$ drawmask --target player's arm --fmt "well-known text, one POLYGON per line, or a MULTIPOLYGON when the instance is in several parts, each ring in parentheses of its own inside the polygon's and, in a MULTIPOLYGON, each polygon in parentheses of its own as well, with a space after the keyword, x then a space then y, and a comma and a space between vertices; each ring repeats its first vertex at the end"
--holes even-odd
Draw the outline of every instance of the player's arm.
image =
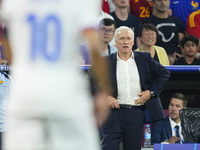
POLYGON ((89 43, 91 52, 92 66, 92 72, 94 72, 95 76, 99 82, 99 84, 98 84, 101 90, 101 91, 96 94, 94 103, 95 105, 96 120, 98 125, 99 125, 105 121, 109 112, 109 108, 107 102, 107 98, 110 92, 108 81, 108 73, 107 64, 106 60, 102 57, 97 47, 96 40, 96 31, 94 30, 86 30, 83 34, 86 39, 89 43))
POLYGON ((92 73, 93 71, 98 81, 100 81, 99 85, 101 89, 102 90, 107 92, 108 93, 109 93, 108 71, 107 66, 108 66, 106 61, 101 55, 97 47, 96 40, 96 31, 92 29, 88 29, 90 30, 85 30, 83 33, 84 36, 89 43, 90 48, 91 52, 92 66, 92 73))

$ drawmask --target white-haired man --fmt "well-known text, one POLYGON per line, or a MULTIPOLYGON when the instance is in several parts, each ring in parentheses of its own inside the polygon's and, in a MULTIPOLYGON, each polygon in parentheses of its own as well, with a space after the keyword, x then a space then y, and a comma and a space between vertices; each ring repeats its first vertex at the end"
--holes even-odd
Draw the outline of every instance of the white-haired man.
MULTIPOLYGON (((112 94, 108 98, 108 103, 111 107, 111 111, 110 115, 107 120, 102 126, 104 139, 102 145, 104 150, 119 150, 119 143, 123 141, 124 150, 141 150, 143 131, 143 127, 145 120, 145 116, 149 113, 152 120, 156 121, 164 119, 164 115, 161 103, 159 97, 159 95, 164 85, 167 81, 170 75, 169 71, 164 67, 160 64, 152 59, 149 53, 132 52, 131 49, 134 43, 134 35, 133 31, 129 27, 122 26, 116 30, 115 35, 115 39, 116 45, 118 52, 112 54, 107 57, 110 63, 109 64, 112 94)), ((146 117, 146 121, 149 121, 146 117)))

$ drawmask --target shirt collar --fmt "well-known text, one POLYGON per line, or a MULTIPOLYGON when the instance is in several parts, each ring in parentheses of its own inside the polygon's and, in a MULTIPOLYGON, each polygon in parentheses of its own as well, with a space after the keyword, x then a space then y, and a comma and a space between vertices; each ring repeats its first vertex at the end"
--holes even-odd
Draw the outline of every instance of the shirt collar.
POLYGON ((170 123, 173 129, 176 125, 179 125, 180 128, 181 126, 181 121, 177 124, 169 117, 170 123))
MULTIPOLYGON (((119 56, 118 51, 117 53, 117 61, 121 61, 122 60, 119 56)), ((134 53, 132 51, 131 57, 128 59, 132 58, 130 59, 134 59, 134 53)))

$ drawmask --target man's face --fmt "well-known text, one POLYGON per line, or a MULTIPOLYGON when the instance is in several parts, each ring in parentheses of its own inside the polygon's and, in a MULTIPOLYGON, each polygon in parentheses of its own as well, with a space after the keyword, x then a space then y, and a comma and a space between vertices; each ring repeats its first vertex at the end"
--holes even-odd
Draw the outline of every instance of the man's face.
POLYGON ((98 37, 100 40, 101 41, 108 44, 112 39, 113 39, 114 35, 115 28, 113 24, 110 26, 103 26, 105 25, 100 26, 100 28, 98 30, 98 37))
POLYGON ((158 12, 163 13, 161 12, 165 12, 169 9, 170 1, 170 0, 154 0, 152 4, 153 4, 153 8, 158 12))
POLYGON ((113 0, 113 3, 118 7, 122 8, 126 8, 128 6, 129 2, 129 0, 113 0))
POLYGON ((132 47, 134 44, 134 40, 131 33, 127 30, 123 30, 119 32, 118 32, 117 36, 115 40, 116 46, 118 50, 119 55, 122 54, 128 54, 132 53, 132 47))
POLYGON ((183 101, 179 99, 175 98, 172 98, 169 105, 168 109, 169 111, 169 115, 171 119, 175 121, 176 120, 180 118, 179 114, 179 110, 183 109, 183 101))
POLYGON ((183 54, 186 56, 190 57, 194 57, 198 50, 197 47, 197 45, 191 41, 189 41, 185 43, 183 48, 182 49, 183 54))

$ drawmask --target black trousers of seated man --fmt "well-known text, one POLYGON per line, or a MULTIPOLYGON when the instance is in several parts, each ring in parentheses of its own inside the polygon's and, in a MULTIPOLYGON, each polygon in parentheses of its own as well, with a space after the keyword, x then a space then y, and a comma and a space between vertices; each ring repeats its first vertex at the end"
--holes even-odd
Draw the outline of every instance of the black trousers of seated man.
POLYGON ((103 133, 103 138, 102 146, 103 150, 119 150, 119 145, 122 140, 123 144, 124 150, 141 150, 142 141, 143 137, 143 129, 145 118, 142 106, 139 106, 123 107, 121 105, 119 109, 112 109, 110 115, 105 122, 102 127, 103 133))

